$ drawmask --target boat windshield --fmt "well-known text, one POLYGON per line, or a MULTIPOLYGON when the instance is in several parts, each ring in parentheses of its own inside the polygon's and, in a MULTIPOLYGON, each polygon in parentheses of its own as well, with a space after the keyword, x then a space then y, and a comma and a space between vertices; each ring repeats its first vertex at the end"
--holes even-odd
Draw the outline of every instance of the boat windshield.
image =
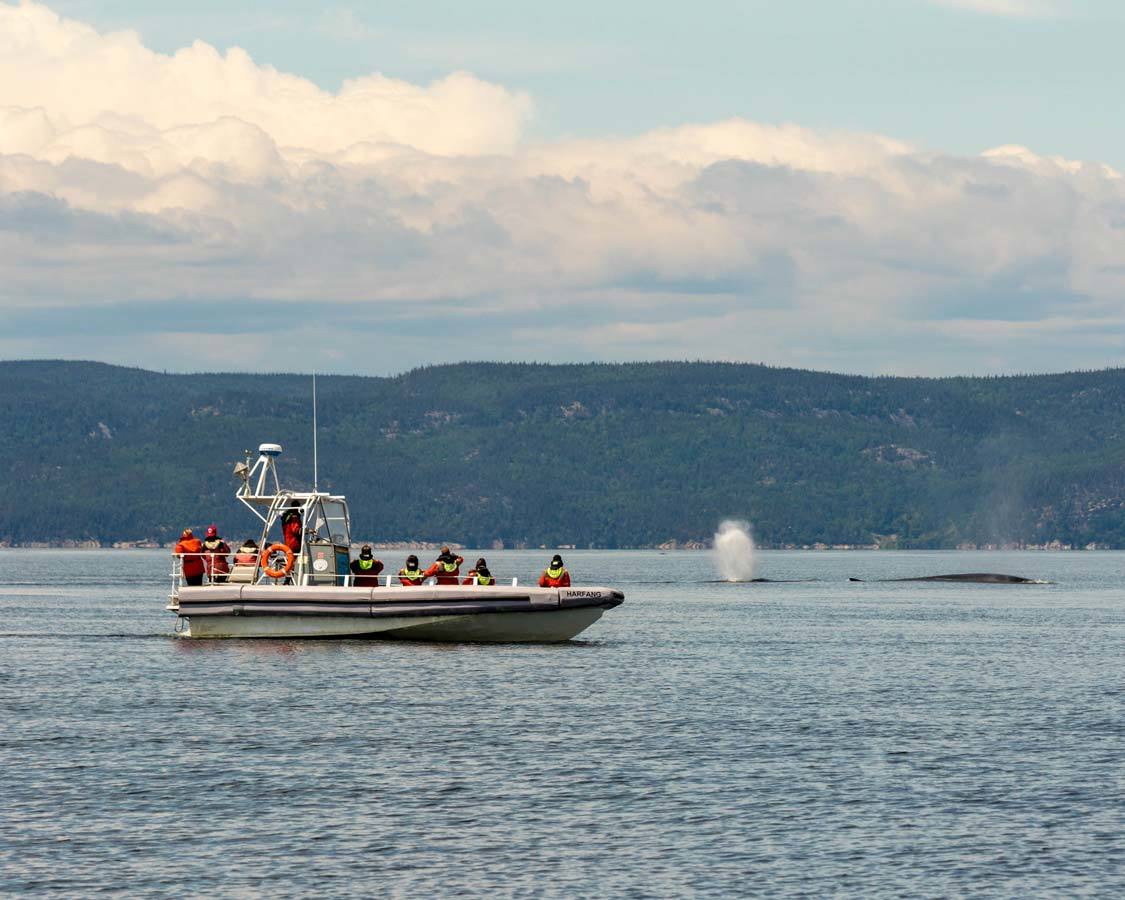
POLYGON ((331 500, 324 500, 311 509, 308 519, 310 526, 323 538, 329 539, 336 545, 348 545, 350 541, 349 526, 346 509, 342 502, 331 500))

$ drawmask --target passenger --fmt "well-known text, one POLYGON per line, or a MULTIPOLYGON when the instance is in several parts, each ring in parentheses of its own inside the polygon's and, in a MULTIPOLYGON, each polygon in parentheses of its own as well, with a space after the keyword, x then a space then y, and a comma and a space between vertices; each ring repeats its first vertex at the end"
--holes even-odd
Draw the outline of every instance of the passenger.
POLYGON ((460 566, 464 561, 463 557, 452 554, 448 546, 443 546, 437 559, 425 573, 426 577, 436 576, 436 583, 440 585, 459 585, 460 566))
POLYGON ((301 523, 301 515, 298 509, 290 509, 282 517, 283 541, 294 554, 299 554, 301 547, 302 528, 301 523))
POLYGON ((539 579, 539 587, 569 587, 571 582, 569 573, 563 565, 562 557, 556 553, 552 558, 550 565, 541 575, 539 579))
POLYGON ((399 570, 398 576, 401 584, 407 586, 417 586, 422 584, 426 577, 426 573, 419 568, 418 557, 412 554, 407 558, 405 567, 399 570))
POLYGON ((259 547, 253 539, 246 539, 235 554, 233 560, 234 564, 227 581, 231 583, 250 584, 254 583, 257 574, 259 563, 259 547))
POLYGON ((351 562, 350 568, 353 575, 352 584, 359 587, 379 587, 379 575, 385 566, 380 560, 374 559, 371 545, 363 545, 359 557, 351 562))
POLYGON ((174 552, 175 556, 181 557, 182 572, 185 584, 189 586, 201 586, 205 569, 203 559, 201 555, 203 550, 202 544, 193 534, 190 528, 183 530, 179 542, 175 545, 174 552))
POLYGON ((234 561, 235 565, 246 565, 257 566, 259 554, 259 548, 256 542, 252 539, 246 539, 242 544, 234 557, 234 561))
POLYGON ((463 585, 471 585, 490 586, 495 584, 495 579, 491 575, 486 562, 485 558, 479 558, 471 570, 467 573, 468 577, 463 581, 463 585))
POLYGON ((227 555, 231 552, 229 547, 218 535, 216 526, 213 524, 208 526, 202 548, 208 553, 203 558, 209 581, 213 583, 223 583, 227 581, 230 570, 227 555))

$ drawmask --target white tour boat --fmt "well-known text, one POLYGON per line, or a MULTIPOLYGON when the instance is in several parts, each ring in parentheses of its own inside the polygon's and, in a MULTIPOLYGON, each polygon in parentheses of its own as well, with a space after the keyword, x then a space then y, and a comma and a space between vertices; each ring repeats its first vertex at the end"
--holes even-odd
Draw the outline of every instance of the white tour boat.
POLYGON ((229 573, 201 585, 186 585, 182 572, 182 559, 176 556, 169 606, 178 615, 180 635, 195 638, 375 637, 435 641, 495 642, 558 642, 575 637, 624 600, 623 592, 605 587, 544 588, 512 582, 504 585, 399 585, 393 573, 380 574, 378 587, 354 587, 350 566, 351 533, 346 498, 328 493, 281 490, 275 462, 283 449, 277 444, 261 444, 256 462, 249 457, 234 469, 242 483, 235 496, 262 521, 260 550, 251 563, 236 561, 229 573), (282 538, 283 520, 300 515, 299 548, 291 549, 282 538))

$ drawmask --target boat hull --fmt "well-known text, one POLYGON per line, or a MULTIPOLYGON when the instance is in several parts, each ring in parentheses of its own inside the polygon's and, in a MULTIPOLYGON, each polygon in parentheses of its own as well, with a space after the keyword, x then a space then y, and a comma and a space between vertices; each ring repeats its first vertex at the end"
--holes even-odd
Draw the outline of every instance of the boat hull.
POLYGON ((471 642, 554 642, 570 640, 596 622, 606 610, 623 603, 622 593, 606 588, 559 589, 443 586, 374 588, 218 585, 181 589, 171 606, 184 622, 180 635, 192 638, 243 638, 366 637, 405 640, 471 642))
POLYGON ((219 616, 185 617, 188 623, 180 636, 194 638, 354 638, 363 637, 404 640, 455 642, 556 642, 571 640, 599 619, 603 611, 597 607, 546 612, 504 613, 478 613, 469 615, 393 617, 378 620, 327 616, 219 616))

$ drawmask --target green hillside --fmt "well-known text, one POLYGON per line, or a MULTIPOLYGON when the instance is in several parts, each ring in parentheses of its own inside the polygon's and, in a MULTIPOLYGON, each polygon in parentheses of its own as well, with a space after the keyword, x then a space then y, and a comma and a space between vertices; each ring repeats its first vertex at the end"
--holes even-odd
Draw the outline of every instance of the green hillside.
MULTIPOLYGON (((750 519, 760 543, 778 546, 819 542, 920 547, 1009 542, 1125 545, 1125 370, 994 378, 915 379, 854 377, 740 364, 660 363, 615 365, 460 364, 419 369, 394 378, 319 377, 321 487, 348 494, 356 536, 377 540, 453 540, 466 544, 635 546, 708 539, 725 516, 750 519)), ((172 539, 183 526, 217 521, 228 535, 241 536, 251 524, 233 497, 232 467, 246 449, 271 440, 285 445, 280 472, 293 488, 311 483, 310 380, 300 375, 167 375, 94 363, 0 362, 0 466, 8 494, 0 513, 0 541, 172 539)))

